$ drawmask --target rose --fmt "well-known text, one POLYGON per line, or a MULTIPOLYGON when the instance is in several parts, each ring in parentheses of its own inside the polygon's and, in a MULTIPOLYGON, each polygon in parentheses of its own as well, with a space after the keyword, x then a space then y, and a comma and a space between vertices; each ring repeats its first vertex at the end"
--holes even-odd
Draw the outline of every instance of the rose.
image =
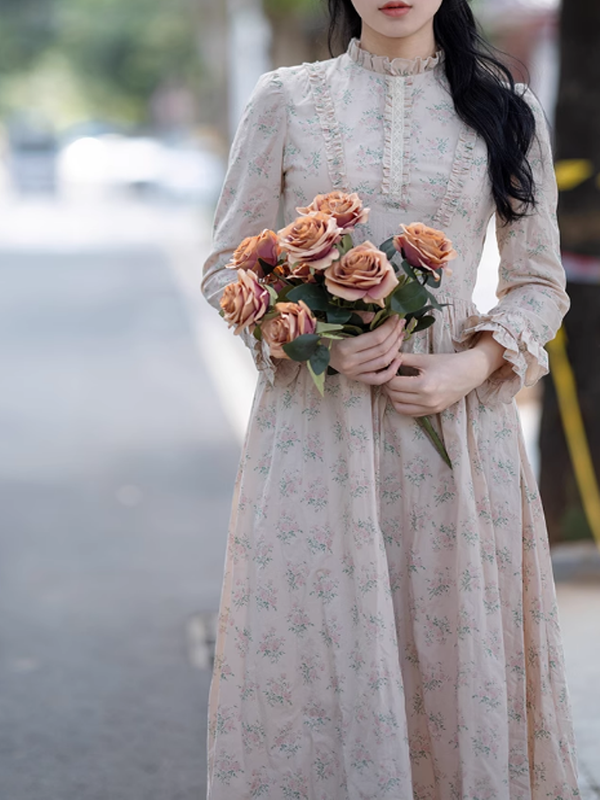
POLYGON ((325 269, 335 260, 339 258, 339 252, 335 246, 343 233, 336 223, 335 218, 320 212, 316 212, 298 218, 289 225, 279 231, 279 245, 288 255, 290 262, 306 262, 316 269, 325 269))
POLYGON ((449 275, 453 274, 447 263, 457 257, 457 253, 452 247, 452 243, 443 232, 426 226, 419 222, 408 225, 400 225, 403 232, 393 238, 394 247, 402 253, 411 266, 423 268, 433 272, 438 281, 440 276, 435 272, 441 268, 449 275))
POLYGON ((273 266, 277 264, 279 257, 279 246, 277 234, 273 230, 264 229, 260 235, 245 238, 234 252, 232 258, 227 267, 231 269, 253 270, 259 277, 264 277, 264 272, 259 262, 259 258, 273 266))
POLYGON ((370 209, 364 209, 361 199, 357 193, 348 194, 340 191, 333 191, 323 195, 317 195, 310 205, 305 208, 296 208, 297 213, 304 215, 319 212, 334 217, 339 227, 346 233, 352 231, 357 224, 361 224, 367 221, 370 209))
POLYGON ((384 253, 368 241, 360 245, 355 246, 344 255, 339 262, 332 264, 325 272, 325 284, 330 293, 343 299, 353 301, 361 299, 367 302, 374 302, 383 308, 385 299, 399 283, 392 266, 384 253))
POLYGON ((261 329, 263 340, 267 342, 272 356, 278 358, 289 358, 283 349, 284 345, 296 339, 301 335, 314 333, 316 329, 316 320, 308 307, 302 300, 297 303, 289 302, 275 303, 275 310, 279 312, 277 316, 267 320, 262 324, 261 329))
POLYGON ((270 297, 268 290, 260 284, 255 272, 238 269, 238 281, 230 283, 225 287, 220 303, 223 313, 223 318, 228 322, 229 327, 236 326, 234 333, 239 334, 243 329, 253 325, 264 316, 269 307, 270 297))

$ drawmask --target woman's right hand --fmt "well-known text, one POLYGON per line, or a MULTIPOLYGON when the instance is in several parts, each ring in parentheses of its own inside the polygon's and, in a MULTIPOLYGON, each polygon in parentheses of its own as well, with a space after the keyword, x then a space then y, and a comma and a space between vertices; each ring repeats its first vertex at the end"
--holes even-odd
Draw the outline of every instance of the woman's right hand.
POLYGON ((371 385, 382 385, 395 376, 402 360, 399 352, 404 336, 405 320, 395 315, 375 330, 346 339, 334 341, 331 348, 330 366, 347 377, 371 385))

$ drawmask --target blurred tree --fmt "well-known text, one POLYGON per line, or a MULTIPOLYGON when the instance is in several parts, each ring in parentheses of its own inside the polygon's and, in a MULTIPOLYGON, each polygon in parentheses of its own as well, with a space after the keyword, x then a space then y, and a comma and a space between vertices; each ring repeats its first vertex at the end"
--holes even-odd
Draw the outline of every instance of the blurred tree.
POLYGON ((109 102, 127 102, 134 118, 143 119, 154 94, 161 86, 169 85, 193 87, 198 80, 201 67, 196 39, 196 31, 199 24, 197 0, 172 0, 160 2, 152 0, 56 0, 57 8, 58 35, 56 45, 68 59, 90 93, 102 104, 109 102))
POLYGON ((292 65, 321 58, 327 58, 325 14, 326 0, 263 0, 263 7, 271 23, 273 31, 272 48, 272 59, 275 66, 292 65))
MULTIPOLYGON (((600 476, 600 375, 597 369, 597 360, 600 354, 600 59, 597 52, 600 39, 600 3, 587 0, 571 0, 563 3, 560 22, 561 52, 561 71, 556 116, 556 156, 560 190, 558 213, 562 240, 563 260, 567 274, 567 287, 571 300, 571 308, 564 325, 568 342, 567 351, 576 379, 580 405, 596 474, 600 476)), ((591 535, 582 506, 562 428, 554 386, 551 379, 545 379, 543 413, 540 440, 542 467, 540 485, 547 517, 551 541, 587 537, 591 535)))
POLYGON ((5 74, 28 67, 38 57, 40 52, 53 40, 55 33, 54 0, 0 0, 0 18, 2 22, 0 26, 0 74, 5 74))

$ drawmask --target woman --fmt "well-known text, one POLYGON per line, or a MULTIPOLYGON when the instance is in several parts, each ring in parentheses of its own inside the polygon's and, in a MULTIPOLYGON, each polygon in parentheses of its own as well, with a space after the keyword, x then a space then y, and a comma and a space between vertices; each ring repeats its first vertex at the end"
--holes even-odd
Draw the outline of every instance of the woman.
POLYGON ((209 799, 302 798, 309 800, 518 800, 577 797, 575 754, 547 538, 538 491, 526 457, 513 397, 522 385, 531 385, 547 370, 543 344, 554 335, 567 308, 555 217, 556 192, 547 128, 537 100, 482 50, 466 0, 330 0, 331 26, 349 46, 344 54, 329 61, 278 70, 262 77, 241 121, 217 215, 214 251, 205 266, 204 291, 214 306, 234 272, 223 269, 241 238, 276 226, 280 200, 286 224, 317 194, 335 190, 359 193, 371 210, 368 224, 356 228, 355 239, 381 242, 405 223, 418 221, 446 231, 459 255, 440 297, 449 304, 432 327, 402 345, 402 326, 390 320, 377 331, 335 344, 324 399, 319 396, 305 367, 271 359, 251 341, 260 375, 234 499, 209 712, 209 799), (470 299, 491 214, 496 213, 501 261, 497 307, 480 315, 470 299), (437 412, 453 465, 450 471, 412 418, 437 412), (396 377, 400 360, 419 375, 396 377))

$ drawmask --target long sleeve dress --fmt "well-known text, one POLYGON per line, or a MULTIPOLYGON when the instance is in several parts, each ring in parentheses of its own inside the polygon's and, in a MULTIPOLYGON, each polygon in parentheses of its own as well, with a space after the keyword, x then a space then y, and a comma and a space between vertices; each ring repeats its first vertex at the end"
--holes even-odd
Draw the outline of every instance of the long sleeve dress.
POLYGON ((247 107, 232 149, 228 174, 217 212, 214 249, 205 266, 203 290, 215 307, 225 284, 237 276, 223 267, 242 238, 291 221, 317 194, 337 189, 358 192, 372 211, 367 225, 357 227, 354 240, 379 243, 397 231, 399 224, 417 221, 445 230, 459 254, 437 297, 448 304, 433 326, 404 345, 414 352, 452 353, 471 346, 478 331, 489 331, 504 348, 505 365, 484 384, 439 415, 453 470, 448 469, 412 418, 397 414, 380 390, 338 375, 327 376, 324 399, 318 394, 304 365, 270 359, 257 342, 249 339, 260 374, 233 499, 209 711, 209 799, 214 800, 561 800, 578 796, 574 744, 547 536, 540 497, 527 459, 513 396, 522 385, 531 385, 548 369, 543 345, 554 335, 568 306, 558 249, 555 184, 546 124, 535 97, 526 93, 538 123, 529 158, 536 181, 537 206, 531 216, 497 229, 501 257, 497 307, 480 315, 471 300, 488 223, 495 210, 487 173, 487 150, 479 136, 456 116, 445 75, 443 52, 424 60, 387 59, 369 54, 353 39, 346 53, 332 60, 277 70, 262 77, 247 107))

